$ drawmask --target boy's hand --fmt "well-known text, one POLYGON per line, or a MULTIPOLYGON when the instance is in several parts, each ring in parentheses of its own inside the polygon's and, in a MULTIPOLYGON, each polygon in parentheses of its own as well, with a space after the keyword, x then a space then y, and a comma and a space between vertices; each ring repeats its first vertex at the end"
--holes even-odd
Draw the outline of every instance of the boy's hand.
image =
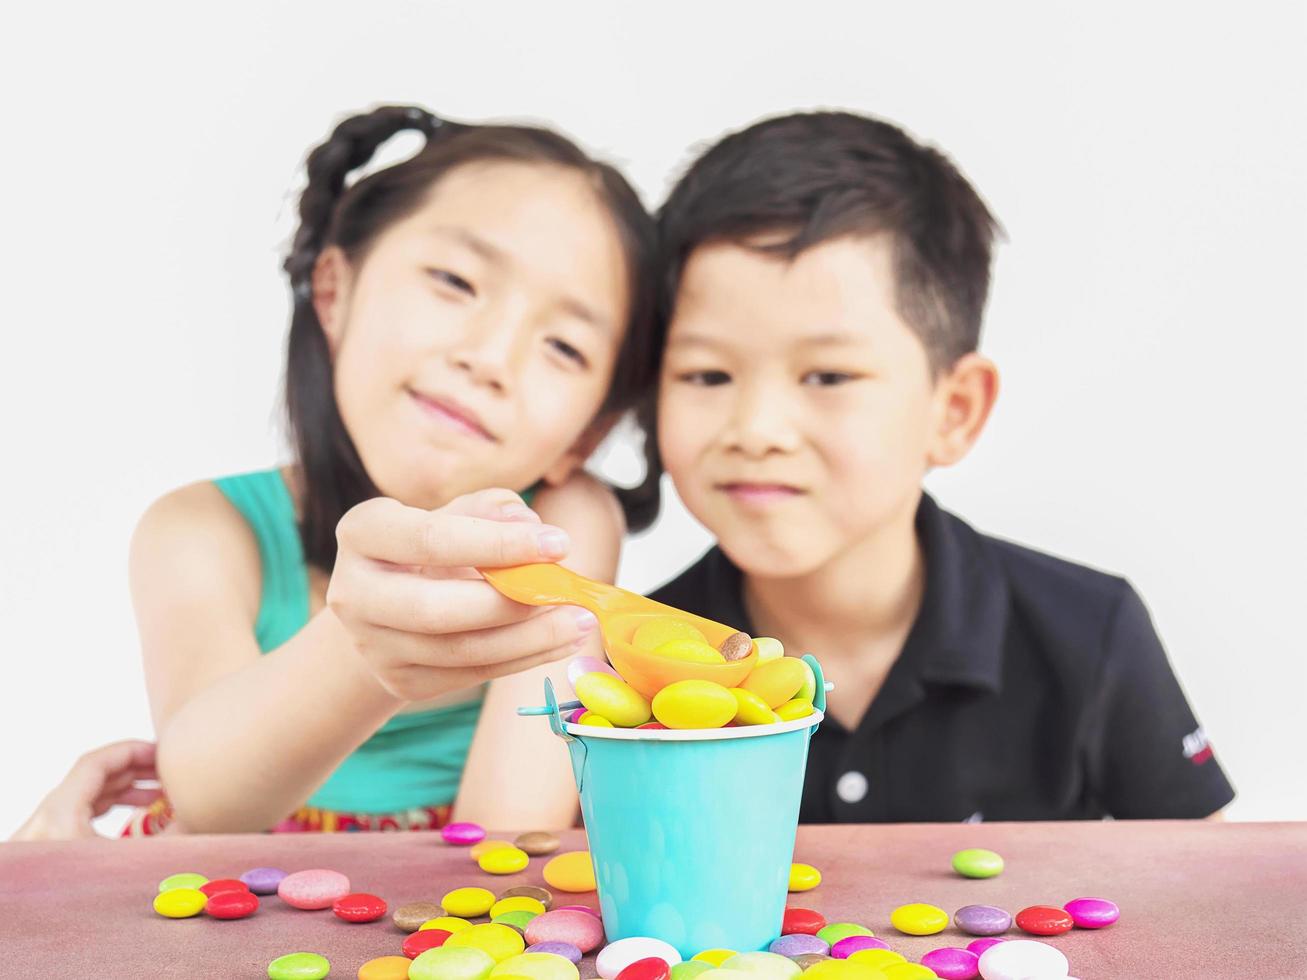
POLYGON ((155 744, 147 741, 125 740, 94 749, 80 757, 59 785, 53 789, 11 839, 16 840, 65 840, 98 836, 90 823, 115 805, 147 806, 163 795, 158 787, 138 786, 141 781, 158 781, 155 766, 155 744))

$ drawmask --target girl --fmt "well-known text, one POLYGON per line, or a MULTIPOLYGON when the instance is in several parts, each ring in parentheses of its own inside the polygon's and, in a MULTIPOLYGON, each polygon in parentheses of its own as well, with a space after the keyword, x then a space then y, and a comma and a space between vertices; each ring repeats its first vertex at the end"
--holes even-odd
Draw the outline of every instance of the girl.
MULTIPOLYGON (((612 580, 625 521, 640 528, 657 509, 649 489, 622 501, 581 468, 615 420, 653 384, 652 222, 625 179, 555 133, 533 127, 456 125, 415 107, 394 106, 347 119, 309 156, 298 231, 285 264, 294 298, 286 368, 286 399, 295 451, 292 465, 183 487, 151 505, 134 535, 129 569, 158 744, 158 771, 178 820, 191 832, 441 827, 451 816, 509 827, 563 827, 574 820, 575 800, 565 750, 512 710, 537 699, 549 664, 596 641, 594 617, 577 609, 527 610, 500 598, 472 569, 562 558, 586 575, 612 580), (422 152, 346 187, 346 178, 392 135, 408 128, 426 134, 422 152)), ((151 832, 170 815, 158 806, 139 828, 151 832)))

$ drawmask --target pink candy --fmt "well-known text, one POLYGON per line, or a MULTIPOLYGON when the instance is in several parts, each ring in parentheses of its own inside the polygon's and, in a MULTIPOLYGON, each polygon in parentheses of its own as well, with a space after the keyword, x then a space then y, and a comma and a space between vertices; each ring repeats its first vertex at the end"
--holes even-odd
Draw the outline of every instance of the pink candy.
POLYGON ((603 925, 595 915, 571 909, 555 909, 536 916, 527 923, 525 929, 525 941, 531 945, 549 942, 569 943, 586 954, 599 947, 604 941, 603 925))
POLYGON ((486 831, 480 826, 474 823, 464 822, 447 824, 441 831, 442 837, 449 844, 459 846, 467 846, 475 844, 486 838, 486 831))
POLYGON ((853 935, 837 941, 831 948, 830 956, 837 959, 846 959, 855 952, 866 949, 890 949, 889 944, 878 938, 867 936, 853 935))
POLYGON ((1005 941, 1005 939, 990 937, 973 940, 967 945, 966 949, 979 957, 988 949, 992 946, 1005 941))
POLYGON ((1064 909, 1070 915, 1076 927, 1086 929, 1099 929, 1117 922, 1120 916, 1119 907, 1114 903, 1105 899, 1084 897, 1066 903, 1064 909))
POLYGON ((330 908, 337 900, 351 893, 350 882, 346 875, 327 869, 312 869, 289 874, 278 883, 277 895, 289 905, 298 909, 311 910, 330 908))
POLYGON ((933 971, 942 980, 972 980, 979 975, 979 958, 977 954, 967 949, 952 947, 946 947, 933 950, 922 956, 920 963, 933 971))

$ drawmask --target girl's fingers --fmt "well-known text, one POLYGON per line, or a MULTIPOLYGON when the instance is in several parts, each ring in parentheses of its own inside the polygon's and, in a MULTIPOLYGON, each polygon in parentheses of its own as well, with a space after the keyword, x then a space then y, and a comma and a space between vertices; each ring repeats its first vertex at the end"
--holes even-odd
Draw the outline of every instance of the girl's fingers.
POLYGON ((335 611, 374 625, 416 634, 441 635, 499 627, 524 621, 537 614, 537 609, 508 600, 482 579, 447 579, 400 573, 383 572, 372 576, 366 584, 360 584, 352 595, 337 593, 331 600, 335 611))
POLYGON ((398 679, 411 700, 419 700, 453 689, 472 688, 498 677, 524 671, 560 660, 576 652, 576 646, 568 645, 540 651, 516 659, 490 662, 479 666, 456 668, 435 668, 412 664, 403 670, 398 679))
MULTIPOLYGON (((577 607, 564 606, 541 611, 534 610, 524 621, 489 628, 435 636, 389 630, 384 632, 383 642, 398 660, 421 666, 453 670, 501 665, 558 651, 573 652, 598 627, 594 615, 577 607)), ((513 671, 496 669, 495 676, 513 671)))

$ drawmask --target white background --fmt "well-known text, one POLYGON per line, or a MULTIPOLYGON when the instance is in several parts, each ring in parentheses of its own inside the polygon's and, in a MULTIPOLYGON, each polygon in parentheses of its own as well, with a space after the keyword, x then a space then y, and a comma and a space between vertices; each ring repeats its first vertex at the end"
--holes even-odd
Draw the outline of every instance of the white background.
MULTIPOLYGON (((1004 390, 990 428, 972 459, 928 482, 942 501, 983 529, 1129 576, 1146 598, 1184 684, 1240 793, 1230 815, 1246 819, 1307 818, 1303 763, 1305 534, 1304 402, 1307 242, 1304 25, 1301 5, 1124 4, 668 3, 356 3, 52 6, 7 17, 3 57, 3 339, 0 374, 5 476, 0 486, 0 601, 4 629, 0 693, 1 839, 85 747, 150 731, 124 571, 128 534, 148 501, 182 482, 269 465, 283 455, 276 411, 288 293, 278 270, 306 152, 342 114, 382 102, 417 101, 453 118, 548 120, 624 167, 653 205, 695 146, 768 113, 831 105, 884 115, 948 150, 1006 226, 983 346, 1004 371, 1004 390)), ((620 580, 634 589, 657 585, 702 551, 707 537, 674 505, 656 530, 629 545, 620 580)))

